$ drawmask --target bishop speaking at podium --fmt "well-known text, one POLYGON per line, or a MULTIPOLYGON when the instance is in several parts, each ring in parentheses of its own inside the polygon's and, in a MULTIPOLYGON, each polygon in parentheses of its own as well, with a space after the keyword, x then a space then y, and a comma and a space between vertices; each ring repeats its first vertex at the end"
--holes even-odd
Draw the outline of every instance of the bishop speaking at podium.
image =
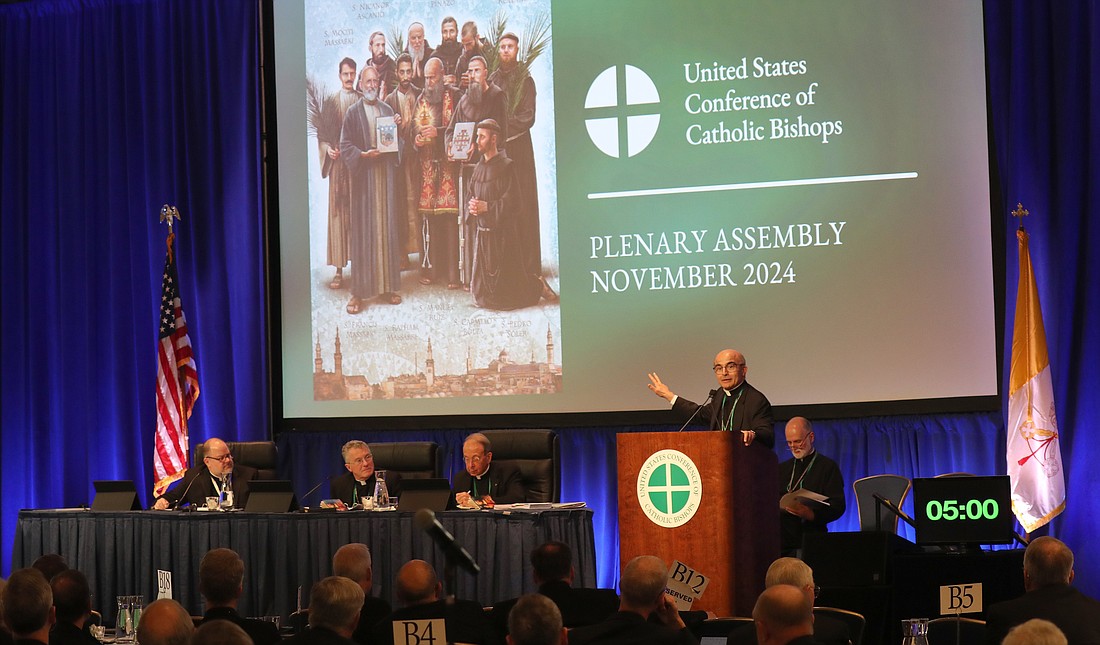
POLYGON ((746 359, 738 350, 724 349, 716 355, 712 369, 720 388, 711 391, 706 401, 701 405, 678 396, 662 383, 656 373, 649 373, 649 389, 672 404, 672 411, 685 421, 685 426, 692 422, 700 424, 707 423, 709 429, 741 433, 743 442, 746 446, 757 443, 769 449, 774 447, 774 424, 771 406, 766 396, 745 380, 748 370, 746 359))

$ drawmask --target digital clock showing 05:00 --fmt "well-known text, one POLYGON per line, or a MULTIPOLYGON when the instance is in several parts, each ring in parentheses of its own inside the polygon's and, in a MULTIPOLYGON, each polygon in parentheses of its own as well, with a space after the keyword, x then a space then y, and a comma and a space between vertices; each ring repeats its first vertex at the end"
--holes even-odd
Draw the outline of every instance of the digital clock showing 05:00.
POLYGON ((925 506, 925 515, 929 521, 954 520, 994 520, 999 516, 1001 509, 997 500, 991 498, 986 500, 972 499, 961 501, 952 499, 938 500, 929 500, 925 506))
POLYGON ((914 511, 917 543, 926 545, 975 543, 984 544, 1003 544, 1012 542, 1014 533, 1010 497, 1010 485, 1008 476, 951 476, 913 479, 914 511))

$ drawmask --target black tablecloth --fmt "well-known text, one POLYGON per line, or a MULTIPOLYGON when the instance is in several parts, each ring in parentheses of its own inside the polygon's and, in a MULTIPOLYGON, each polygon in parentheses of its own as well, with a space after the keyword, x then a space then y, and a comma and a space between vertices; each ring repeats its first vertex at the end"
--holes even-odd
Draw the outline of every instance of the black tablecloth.
MULTIPOLYGON (((412 513, 376 512, 260 514, 159 511, 107 512, 77 510, 21 510, 12 553, 13 569, 27 566, 43 553, 61 553, 71 566, 86 573, 92 586, 93 605, 113 622, 116 595, 144 594, 147 603, 156 598, 158 569, 172 572, 174 597, 194 614, 202 614, 197 575, 200 559, 211 548, 228 547, 240 554, 245 564, 244 589, 239 608, 243 616, 288 615, 295 610, 298 586, 302 587, 302 604, 307 607, 309 590, 314 582, 331 574, 331 556, 341 545, 360 541, 372 548, 374 594, 394 603, 391 583, 398 568, 412 558, 423 559, 434 565, 442 581, 444 558, 429 536, 414 527, 412 513)), ((476 600, 485 605, 535 590, 528 560, 531 549, 548 540, 561 540, 573 548, 578 586, 595 587, 596 565, 591 509, 531 512, 457 511, 438 513, 437 518, 481 565, 481 574, 475 577, 459 569, 457 576, 457 597, 476 600)))

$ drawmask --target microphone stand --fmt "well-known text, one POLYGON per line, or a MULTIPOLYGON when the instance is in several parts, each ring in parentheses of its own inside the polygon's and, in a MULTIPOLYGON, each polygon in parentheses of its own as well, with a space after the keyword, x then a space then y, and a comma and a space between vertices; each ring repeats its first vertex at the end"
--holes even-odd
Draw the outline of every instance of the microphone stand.
MULTIPOLYGON (((171 510, 179 510, 180 507, 186 499, 187 494, 194 483, 202 474, 202 473, 207 471, 207 467, 205 461, 193 478, 189 481, 187 485, 171 510)), ((187 507, 189 512, 194 509, 194 504, 191 504, 187 507)))
POLYGON ((898 507, 890 500, 877 493, 872 493, 876 502, 875 519, 876 519, 875 526, 876 531, 881 531, 881 511, 884 506, 899 518, 915 529, 916 527, 914 520, 898 507))
POLYGON ((700 410, 706 407, 712 400, 719 390, 713 388, 709 393, 707 398, 704 403, 696 408, 696 409, 684 424, 680 428, 677 432, 682 432, 698 414, 700 410))

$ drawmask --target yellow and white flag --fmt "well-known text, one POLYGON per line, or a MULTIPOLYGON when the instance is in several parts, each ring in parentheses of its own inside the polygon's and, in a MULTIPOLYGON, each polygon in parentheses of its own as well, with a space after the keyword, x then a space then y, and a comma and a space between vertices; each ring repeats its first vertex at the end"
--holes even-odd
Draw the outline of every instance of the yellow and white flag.
POLYGON ((1048 353, 1037 288, 1029 253, 1027 232, 1021 226, 1017 232, 1019 259, 1019 279, 1013 335, 1010 372, 1007 436, 1007 469, 1011 482, 1013 511, 1023 528, 1029 533, 1045 525, 1065 509, 1065 489, 1048 353))

